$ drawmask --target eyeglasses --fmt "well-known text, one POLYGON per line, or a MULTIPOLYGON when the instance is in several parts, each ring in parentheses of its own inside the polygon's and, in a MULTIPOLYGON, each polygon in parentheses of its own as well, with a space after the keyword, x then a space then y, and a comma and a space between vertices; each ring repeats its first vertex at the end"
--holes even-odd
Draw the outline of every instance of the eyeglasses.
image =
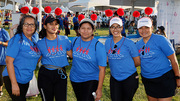
POLYGON ((116 26, 111 26, 113 27, 109 27, 113 30, 118 29, 118 31, 121 27, 120 26, 114 27, 116 26))
MULTIPOLYGON (((116 52, 116 50, 114 50, 113 49, 112 54, 115 54, 116 52)), ((115 43, 114 48, 117 48, 117 45, 115 43)))
POLYGON ((144 52, 145 44, 142 48, 143 52, 142 50, 142 55, 144 55, 144 52))
POLYGON ((24 23, 23 26, 26 27, 30 26, 32 28, 36 27, 35 26, 35 24, 32 24, 24 23))

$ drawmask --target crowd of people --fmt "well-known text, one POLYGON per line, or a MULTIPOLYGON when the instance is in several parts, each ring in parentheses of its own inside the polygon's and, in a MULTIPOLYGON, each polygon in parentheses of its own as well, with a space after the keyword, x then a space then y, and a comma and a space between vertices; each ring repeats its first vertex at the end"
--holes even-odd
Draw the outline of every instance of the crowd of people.
MULTIPOLYGON (((104 45, 96 39, 94 37, 94 32, 96 28, 93 21, 87 17, 78 22, 78 17, 79 13, 77 12, 73 18, 74 28, 77 37, 76 37, 70 42, 67 36, 70 34, 70 28, 71 22, 68 18, 72 15, 69 11, 66 16, 55 17, 52 15, 47 15, 43 20, 43 29, 37 34, 38 23, 34 17, 30 15, 23 15, 18 25, 14 26, 11 30, 16 29, 15 35, 11 32, 11 40, 7 31, 1 28, 0 31, 0 52, 1 50, 0 59, 0 95, 2 95, 2 88, 3 82, 8 93, 13 101, 26 101, 26 95, 29 85, 29 83, 33 76, 33 72, 36 68, 37 63, 41 61, 42 65, 39 70, 38 77, 38 88, 41 95, 42 101, 63 101, 67 101, 67 81, 66 66, 69 66, 67 55, 72 59, 72 66, 70 72, 70 79, 77 101, 99 101, 102 96, 102 91, 105 74, 105 70, 108 62, 111 71, 110 84, 111 101, 132 101, 139 84, 139 78, 136 67, 141 66, 141 75, 147 97, 149 101, 171 101, 173 96, 174 96, 176 87, 180 87, 180 74, 179 67, 173 46, 166 37, 164 32, 165 28, 163 26, 157 27, 160 29, 156 32, 162 35, 153 34, 153 20, 149 17, 143 17, 137 20, 137 29, 142 38, 142 39, 135 43, 126 37, 125 28, 125 18, 118 16, 116 12, 115 12, 113 17, 109 19, 109 30, 112 36, 107 39, 104 45), (65 36, 61 35, 58 35, 58 28, 65 29, 65 36), (91 94, 95 91, 96 97, 91 94)), ((133 33, 135 22, 131 21, 128 30, 133 33)), ((101 27, 100 15, 98 15, 97 28, 101 27)), ((104 27, 108 23, 102 22, 104 27)), ((104 19, 104 14, 102 20, 107 21, 104 19)))

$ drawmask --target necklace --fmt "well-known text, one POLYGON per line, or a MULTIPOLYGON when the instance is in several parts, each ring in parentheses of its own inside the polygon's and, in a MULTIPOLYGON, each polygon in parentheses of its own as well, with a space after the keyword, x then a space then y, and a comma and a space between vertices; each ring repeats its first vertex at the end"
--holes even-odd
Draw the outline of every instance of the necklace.
MULTIPOLYGON (((36 52, 37 56, 38 54, 39 56, 40 52, 36 44, 32 41, 34 45, 32 46, 31 43, 27 37, 25 36, 27 38, 29 45, 30 43, 30 48, 31 50, 36 52), (32 47, 34 46, 35 44, 35 47, 32 47)), ((33 40, 33 39, 32 38, 32 40, 33 40)))
MULTIPOLYGON (((91 39, 90 43, 87 48, 86 50, 86 47, 84 51, 85 53, 88 49, 92 41, 92 36, 91 39)), ((80 53, 81 51, 81 44, 82 38, 80 36, 80 53)))
POLYGON ((119 48, 116 47, 118 46, 116 45, 115 44, 112 51, 112 45, 111 47, 112 43, 112 41, 113 37, 111 40, 110 47, 110 51, 113 55, 114 53, 115 55, 116 51, 117 50, 120 49, 123 44, 125 40, 125 37, 122 43, 119 48), (116 49, 115 51, 114 47, 115 48, 118 48, 116 49))
POLYGON ((56 55, 57 51, 59 51, 58 48, 58 38, 56 34, 57 44, 56 48, 57 50, 54 54, 51 54, 51 50, 52 49, 48 49, 47 41, 46 40, 46 36, 45 38, 45 42, 48 53, 49 53, 52 55, 56 55))

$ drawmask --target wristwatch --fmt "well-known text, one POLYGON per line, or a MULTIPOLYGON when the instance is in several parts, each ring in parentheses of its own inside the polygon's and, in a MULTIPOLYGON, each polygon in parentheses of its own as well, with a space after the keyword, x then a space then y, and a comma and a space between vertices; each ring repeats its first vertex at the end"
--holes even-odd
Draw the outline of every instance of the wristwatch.
POLYGON ((175 76, 175 79, 180 79, 180 76, 175 76))

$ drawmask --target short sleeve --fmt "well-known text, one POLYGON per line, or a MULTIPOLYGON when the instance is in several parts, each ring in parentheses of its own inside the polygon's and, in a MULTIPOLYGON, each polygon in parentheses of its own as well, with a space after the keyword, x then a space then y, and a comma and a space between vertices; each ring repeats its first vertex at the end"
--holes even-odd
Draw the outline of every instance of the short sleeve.
POLYGON ((105 46, 101 43, 99 41, 95 47, 96 47, 96 58, 99 66, 105 66, 103 67, 107 66, 107 62, 106 64, 107 61, 107 57, 105 49, 105 46))
POLYGON ((130 43, 129 48, 130 53, 132 57, 136 57, 139 56, 138 50, 137 47, 133 41, 128 42, 130 43))
POLYGON ((12 37, 8 43, 7 50, 7 51, 6 55, 11 57, 14 58, 17 56, 20 49, 21 42, 20 41, 20 36, 19 35, 15 35, 13 38, 12 37))
POLYGON ((5 42, 9 40, 10 40, 10 38, 9 34, 6 30, 2 29, 3 33, 4 40, 5 42))
POLYGON ((69 51, 71 50, 71 44, 67 36, 65 36, 66 46, 66 50, 69 51))
POLYGON ((169 56, 173 54, 174 53, 175 53, 174 49, 172 45, 168 39, 162 36, 160 36, 159 39, 158 43, 160 44, 158 44, 163 53, 167 56, 169 56))

